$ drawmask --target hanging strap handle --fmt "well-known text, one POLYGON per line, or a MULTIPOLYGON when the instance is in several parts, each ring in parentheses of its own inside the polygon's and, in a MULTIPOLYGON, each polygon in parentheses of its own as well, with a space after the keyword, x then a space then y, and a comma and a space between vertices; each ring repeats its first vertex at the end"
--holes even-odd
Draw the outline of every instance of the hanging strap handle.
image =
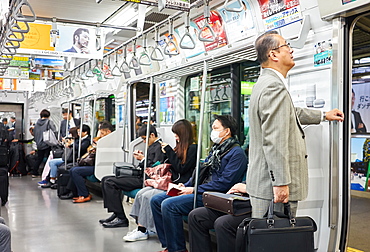
POLYGON ((121 68, 119 68, 122 73, 130 73, 130 69, 126 59, 127 57, 127 47, 126 45, 123 51, 124 55, 124 59, 120 67, 121 68))
POLYGON ((118 63, 118 51, 116 51, 115 58, 115 66, 112 68, 111 73, 114 76, 118 76, 116 77, 122 76, 122 74, 119 68, 118 63))
POLYGON ((12 15, 15 20, 19 21, 30 22, 34 22, 36 19, 36 15, 33 9, 27 0, 22 0, 20 1, 19 1, 18 5, 16 5, 12 15), (27 6, 32 14, 32 16, 30 17, 26 17, 22 15, 21 9, 23 6, 27 6))
POLYGON ((139 63, 140 65, 144 65, 148 66, 151 65, 151 61, 150 57, 147 52, 146 47, 147 49, 147 43, 146 36, 145 34, 143 41, 143 45, 144 51, 142 52, 140 57, 139 58, 139 63))
MULTIPOLYGON (((150 57, 151 60, 159 61, 163 61, 164 60, 164 56, 162 51, 161 50, 159 46, 159 35, 157 27, 155 30, 155 39, 156 45, 151 54, 150 57), (154 54, 156 51, 159 52, 159 56, 155 57, 154 54)), ((157 54, 158 56, 158 53, 157 54)))
POLYGON ((164 49, 164 54, 173 56, 178 55, 179 55, 179 51, 177 45, 174 43, 173 38, 174 34, 173 23, 171 18, 169 18, 169 40, 166 44, 166 45, 164 49), (170 46, 174 47, 175 51, 171 52, 170 48, 171 48, 170 46))
POLYGON ((134 70, 140 69, 139 61, 138 60, 136 56, 136 40, 134 40, 133 47, 133 55, 128 65, 130 69, 136 69, 134 70))
POLYGON ((185 49, 194 49, 196 45, 194 40, 189 31, 190 23, 190 13, 188 13, 185 17, 185 21, 184 19, 185 25, 185 29, 186 29, 185 33, 182 37, 179 44, 180 48, 185 49), (184 42, 185 38, 189 38, 191 42, 190 45, 187 43, 184 44, 184 42))
POLYGON ((210 15, 210 8, 208 4, 207 2, 207 4, 204 8, 204 17, 205 21, 203 26, 200 30, 198 35, 198 39, 203 42, 211 42, 215 41, 216 37, 214 32, 210 25, 209 24, 209 20, 208 22, 210 15), (202 36, 203 32, 207 29, 209 30, 211 34, 211 38, 206 38, 202 36))
POLYGON ((243 4, 242 0, 239 0, 235 1, 239 4, 239 8, 233 8, 229 7, 229 0, 226 0, 223 7, 224 7, 225 10, 231 12, 239 12, 243 11, 243 7, 244 3, 243 4))

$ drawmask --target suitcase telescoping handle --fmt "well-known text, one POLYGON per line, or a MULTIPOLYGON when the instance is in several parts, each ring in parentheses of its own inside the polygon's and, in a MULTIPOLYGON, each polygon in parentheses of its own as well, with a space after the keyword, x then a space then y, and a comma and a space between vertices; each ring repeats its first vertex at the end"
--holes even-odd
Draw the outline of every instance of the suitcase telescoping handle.
POLYGON ((274 225, 274 215, 279 217, 284 217, 289 219, 290 221, 291 226, 295 226, 296 222, 296 221, 291 212, 289 201, 288 203, 284 203, 284 215, 286 216, 279 216, 282 214, 280 213, 274 212, 274 199, 272 199, 270 203, 269 208, 267 214, 267 222, 268 226, 272 228, 274 225))

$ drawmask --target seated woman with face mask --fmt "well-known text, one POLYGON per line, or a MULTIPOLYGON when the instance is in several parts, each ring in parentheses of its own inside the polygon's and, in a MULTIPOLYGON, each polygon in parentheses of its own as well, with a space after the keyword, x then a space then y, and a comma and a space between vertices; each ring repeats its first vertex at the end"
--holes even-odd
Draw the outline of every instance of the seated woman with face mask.
MULTIPOLYGON (((198 207, 203 206, 202 199, 203 192, 208 191, 212 191, 225 193, 235 184, 242 181, 246 172, 247 164, 247 159, 244 152, 240 146, 236 136, 237 132, 237 124, 236 119, 228 115, 215 115, 215 120, 212 126, 211 138, 214 143, 210 154, 206 159, 200 174, 198 190, 196 197, 198 207)), ((195 173, 185 184, 180 184, 180 191, 179 196, 170 197, 164 193, 154 195, 151 200, 151 207, 158 237, 166 251, 178 251, 176 252, 186 251, 185 240, 183 228, 182 216, 186 216, 193 209, 194 189, 194 183, 195 173)))

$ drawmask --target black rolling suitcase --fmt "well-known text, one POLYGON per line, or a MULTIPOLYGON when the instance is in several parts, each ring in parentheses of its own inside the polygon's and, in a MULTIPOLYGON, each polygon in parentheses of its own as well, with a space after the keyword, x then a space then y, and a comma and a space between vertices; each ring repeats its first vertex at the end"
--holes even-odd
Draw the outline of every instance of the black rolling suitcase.
POLYGON ((8 168, 6 167, 1 167, 0 170, 0 192, 1 204, 2 206, 5 205, 8 200, 9 186, 8 168))
POLYGON ((58 168, 58 172, 57 187, 57 193, 58 197, 59 197, 68 193, 69 191, 67 188, 68 183, 70 178, 70 175, 69 170, 62 169, 58 168))
POLYGON ((26 166, 27 172, 32 172, 34 166, 37 161, 38 156, 36 151, 36 153, 34 154, 30 154, 26 155, 26 166))
POLYGON ((290 203, 284 204, 284 213, 278 213, 273 211, 274 205, 272 200, 266 218, 259 219, 247 218, 240 224, 237 231, 236 244, 236 252, 260 252, 264 251, 268 252, 272 251, 277 252, 314 252, 314 233, 317 229, 315 221, 309 217, 292 217, 290 211, 290 203))

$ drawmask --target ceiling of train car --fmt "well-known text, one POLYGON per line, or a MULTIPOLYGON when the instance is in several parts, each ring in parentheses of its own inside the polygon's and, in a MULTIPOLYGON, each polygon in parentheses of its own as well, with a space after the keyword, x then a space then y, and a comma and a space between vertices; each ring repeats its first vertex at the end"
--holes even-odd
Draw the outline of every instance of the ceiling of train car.
MULTIPOLYGON (((82 22, 97 23, 102 23, 106 20, 123 5, 127 4, 127 2, 119 1, 104 1, 98 5, 95 0, 28 0, 30 4, 38 17, 53 19, 51 18, 55 17, 58 19, 74 21, 82 22)), ((29 9, 26 8, 23 10, 25 15, 29 15, 30 13, 29 9)))
MULTIPOLYGON (((57 22, 64 23, 94 25, 99 23, 102 24, 117 26, 122 26, 122 24, 117 24, 117 20, 114 20, 115 16, 120 15, 120 12, 126 10, 136 12, 137 10, 137 4, 125 1, 103 0, 99 4, 94 0, 28 0, 33 9, 36 14, 38 20, 47 21, 51 21, 55 17, 57 22)), ((148 5, 143 30, 146 30, 157 23, 166 19, 171 15, 177 11, 174 10, 166 9, 159 13, 157 7, 149 7, 148 5)), ((120 31, 110 32, 107 36, 108 43, 105 45, 109 48, 113 48, 120 45, 128 39, 136 35, 135 31, 120 30, 120 31)), ((137 19, 135 18, 123 26, 136 27, 137 25, 137 19)), ((29 8, 23 8, 22 10, 24 15, 32 15, 29 8)))

